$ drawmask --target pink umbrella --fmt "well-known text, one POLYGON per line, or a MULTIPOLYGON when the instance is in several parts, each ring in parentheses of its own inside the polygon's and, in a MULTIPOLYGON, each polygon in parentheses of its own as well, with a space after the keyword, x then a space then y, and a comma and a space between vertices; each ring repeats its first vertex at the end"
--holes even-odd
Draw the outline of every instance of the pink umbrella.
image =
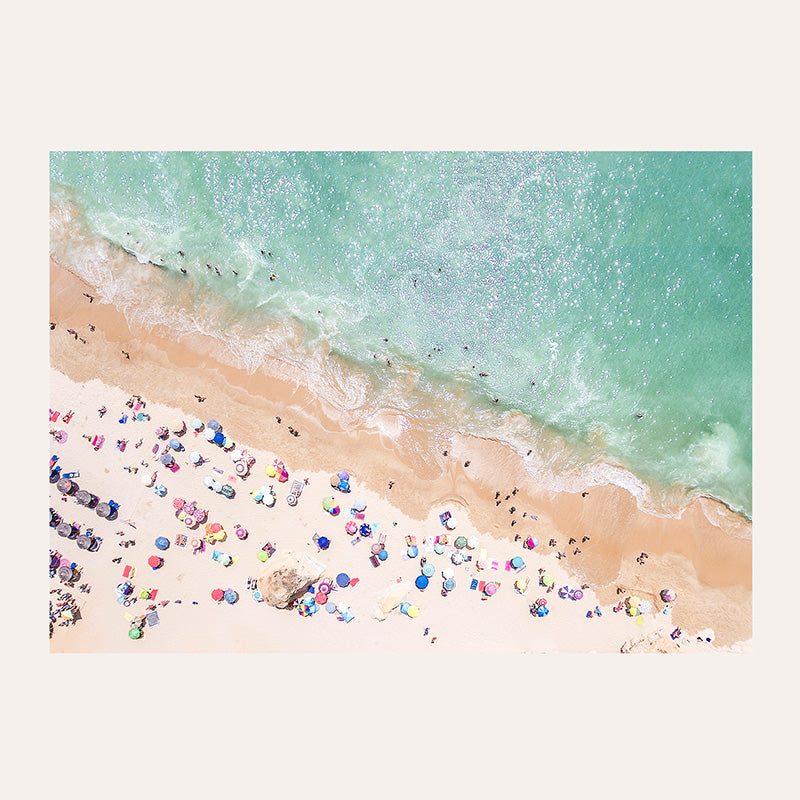
POLYGON ((173 507, 177 510, 183 509, 185 505, 185 501, 180 497, 176 497, 173 501, 173 507))
POLYGON ((248 531, 244 528, 240 527, 238 527, 235 532, 237 537, 242 540, 246 539, 248 535, 248 531))
POLYGON ((485 587, 485 593, 490 596, 494 595, 496 593, 498 586, 493 582, 488 582, 485 587))
POLYGON ((200 523, 204 522, 207 516, 207 512, 202 509, 196 509, 192 515, 196 521, 200 523))
POLYGON ((358 524, 353 521, 348 521, 344 526, 347 533, 352 535, 356 533, 358 529, 358 524))

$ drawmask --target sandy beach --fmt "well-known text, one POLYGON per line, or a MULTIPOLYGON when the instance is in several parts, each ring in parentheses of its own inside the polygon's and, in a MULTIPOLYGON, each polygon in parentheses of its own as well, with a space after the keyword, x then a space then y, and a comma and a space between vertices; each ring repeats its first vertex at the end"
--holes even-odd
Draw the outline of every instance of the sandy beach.
MULTIPOLYGON (((54 625, 51 652, 413 652, 428 648, 456 652, 696 652, 749 650, 752 633, 751 524, 712 499, 696 500, 679 519, 643 513, 629 493, 615 486, 592 486, 577 494, 545 492, 531 481, 518 457, 498 442, 463 436, 444 444, 440 462, 426 465, 414 460, 413 432, 391 437, 391 420, 376 421, 374 427, 346 429, 322 400, 313 396, 280 362, 252 375, 216 361, 213 341, 172 341, 167 329, 129 325, 116 309, 102 301, 102 292, 50 261, 50 409, 60 413, 49 429, 67 431, 65 443, 50 439, 50 451, 65 472, 79 471, 78 486, 119 505, 118 519, 106 521, 51 486, 50 505, 62 516, 103 538, 97 552, 86 552, 51 529, 51 548, 83 567, 78 584, 89 584, 89 593, 70 588, 81 617, 71 625, 54 625), (325 575, 345 573, 359 581, 334 593, 336 602, 350 605, 350 621, 322 610, 308 617, 255 600, 247 584, 265 569, 257 554, 268 541, 280 552, 304 553, 325 565, 325 575), (180 437, 184 450, 174 453, 178 471, 167 470, 158 460, 164 445, 155 430, 195 418, 220 420, 224 433, 256 460, 248 477, 237 477, 230 454, 190 429, 180 437), (226 568, 212 558, 213 546, 200 553, 174 543, 181 530, 173 499, 195 500, 229 535, 215 548, 236 560, 226 568), (410 587, 403 599, 420 607, 413 619, 393 609, 381 621, 373 616, 379 596, 396 586, 410 587), (157 599, 119 605, 115 590, 126 566, 135 569, 134 589, 157 589, 157 599), (345 531, 353 498, 365 499, 364 521, 377 533, 359 540, 345 531), (469 562, 451 563, 455 535, 478 538, 469 562), (215 469, 237 491, 232 500, 209 490, 202 481, 215 469), (154 604, 160 623, 145 626, 139 640, 127 637, 132 618, 143 615, 154 604), (651 610, 633 617, 617 609, 627 596, 649 602, 651 610), (273 483, 277 499, 272 509, 252 500, 251 491, 273 483), (436 569, 426 590, 414 587, 423 555, 436 569), (378 533, 385 535, 388 558, 375 568, 369 558, 378 533), (285 463, 290 479, 282 484, 266 477, 265 468, 277 459, 285 463), (350 495, 332 490, 329 477, 340 469, 350 472, 350 495), (293 479, 308 481, 295 508, 285 501, 293 479), (150 419, 135 420, 126 402, 138 394, 150 419), (155 472, 167 493, 161 498, 140 479, 155 472), (236 604, 212 600, 213 589, 237 591, 236 604), (533 617, 528 607, 540 597, 547 599, 548 616, 533 617), (584 591, 581 600, 560 599, 557 589, 564 585, 584 591), (335 497, 342 511, 335 518, 321 508, 324 497, 335 497), (442 596, 442 570, 452 568, 455 588, 442 596), (494 596, 470 587, 474 580, 499 584, 494 596), (456 531, 446 531, 439 518, 448 511, 459 523, 456 531), (538 581, 542 572, 554 576, 554 590, 548 594, 538 581), (416 536, 419 558, 408 557, 406 536, 416 536), (676 602, 665 605, 659 593, 666 587, 678 593, 676 602), (443 554, 433 551, 435 536, 449 536, 443 554), (195 468, 187 454, 198 450, 207 463, 195 468), (514 556, 524 559, 522 572, 505 568, 514 556), (698 642, 697 633, 712 628, 714 642, 698 642), (318 551, 314 534, 330 539, 328 550, 318 551), (515 590, 516 579, 531 579, 524 595, 515 590), (160 535, 171 541, 163 553, 153 544, 160 535), (163 556, 163 567, 150 569, 148 557, 163 556), (238 524, 249 532, 243 541, 232 533, 238 524), (533 550, 522 546, 529 536, 539 541, 533 550), (105 436, 103 447, 95 451, 90 441, 105 436), (482 550, 488 566, 476 569, 482 550)), ((51 598, 64 586, 54 577, 51 598)))

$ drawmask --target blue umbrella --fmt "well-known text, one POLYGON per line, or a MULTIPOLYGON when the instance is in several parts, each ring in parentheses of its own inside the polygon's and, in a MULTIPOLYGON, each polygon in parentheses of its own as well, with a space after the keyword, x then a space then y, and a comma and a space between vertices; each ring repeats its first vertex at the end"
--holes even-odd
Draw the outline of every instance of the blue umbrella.
POLYGON ((420 590, 424 590, 429 584, 429 579, 424 575, 419 575, 416 579, 415 584, 420 590))
POLYGON ((231 589, 227 589, 224 593, 224 600, 230 604, 236 603, 239 598, 238 594, 235 590, 231 589))
POLYGON ((168 549, 169 545, 169 541, 166 537, 160 536, 155 541, 155 546, 160 550, 164 550, 168 549))
POLYGON ((524 566, 524 562, 522 558, 518 556, 516 556, 511 559, 511 566, 515 569, 519 569, 524 566))
POLYGON ((344 470, 343 470, 338 473, 338 477, 343 481, 348 481, 350 476, 349 475, 348 471, 344 470))
POLYGON ((345 573, 341 573, 337 575, 336 581, 338 586, 343 588, 349 585, 350 580, 349 576, 345 573))
POLYGON ((411 558, 415 558, 418 554, 418 548, 415 546, 411 546, 407 548, 407 550, 408 556, 411 558))
POLYGON ((433 576, 435 572, 434 566, 430 563, 426 563, 422 568, 422 574, 429 578, 433 576))
POLYGON ((359 531, 362 536, 370 536, 372 532, 371 526, 365 523, 361 525, 359 531))
POLYGON ((378 553, 378 557, 381 561, 385 561, 388 557, 388 552, 384 549, 378 553))
POLYGON ((537 616, 542 617, 548 614, 549 614, 549 609, 545 606, 539 606, 536 611, 537 616))
POLYGON ((437 543, 434 544, 434 550, 437 554, 441 554, 444 553, 445 547, 441 544, 437 542, 437 543))
POLYGON ((214 431, 218 431, 221 427, 219 422, 215 419, 211 419, 207 422, 206 427, 214 431))
POLYGON ((183 449, 181 442, 176 438, 171 439, 169 444, 172 449, 178 451, 183 449))
POLYGON ((444 587, 447 591, 451 591, 455 586, 455 582, 451 579, 447 579, 444 583, 444 587))
POLYGON ((330 542, 328 538, 324 537, 320 537, 318 540, 318 544, 320 548, 324 550, 328 548, 330 544, 330 542))
POLYGON ((336 611, 336 605, 334 602, 330 601, 325 604, 325 610, 329 613, 335 613, 336 611))
POLYGON ((212 441, 216 444, 219 445, 224 444, 222 443, 226 440, 223 434, 219 432, 217 432, 214 436, 212 441))
POLYGON ((160 456, 160 462, 166 466, 170 466, 174 461, 173 456, 169 453, 165 453, 160 456))

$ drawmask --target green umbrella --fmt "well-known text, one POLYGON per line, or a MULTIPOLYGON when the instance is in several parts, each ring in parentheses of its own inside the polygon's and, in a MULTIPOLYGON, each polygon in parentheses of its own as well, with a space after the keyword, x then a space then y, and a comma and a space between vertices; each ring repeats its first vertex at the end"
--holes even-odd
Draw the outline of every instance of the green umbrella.
POLYGON ((546 572, 542 577, 542 583, 546 586, 550 586, 554 584, 554 579, 552 575, 546 572))
POLYGON ((264 562, 269 559, 268 558, 268 554, 263 550, 259 550, 257 554, 257 557, 259 561, 264 562))
POLYGON ((455 539, 455 547, 458 549, 463 549, 467 544, 467 540, 465 536, 460 536, 455 539))
POLYGON ((329 511, 334 507, 335 503, 334 499, 329 497, 325 497, 322 501, 322 506, 324 510, 329 511))
POLYGON ((128 634, 129 638, 134 639, 134 640, 140 638, 142 634, 141 630, 137 627, 130 627, 128 634))

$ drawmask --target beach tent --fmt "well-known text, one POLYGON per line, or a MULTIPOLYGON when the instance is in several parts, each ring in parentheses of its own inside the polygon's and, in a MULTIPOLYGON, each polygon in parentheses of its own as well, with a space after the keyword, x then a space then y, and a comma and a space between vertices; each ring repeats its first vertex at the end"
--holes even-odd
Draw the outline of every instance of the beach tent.
POLYGON ((76 540, 76 544, 77 544, 79 548, 87 550, 90 549, 95 540, 91 537, 86 535, 79 535, 76 540))
POLYGON ((73 527, 70 523, 66 522, 61 522, 56 529, 58 535, 69 538, 73 538, 73 527))
POLYGON ((79 504, 86 506, 90 504, 92 500, 93 496, 88 491, 84 490, 79 490, 76 494, 76 499, 79 504))

